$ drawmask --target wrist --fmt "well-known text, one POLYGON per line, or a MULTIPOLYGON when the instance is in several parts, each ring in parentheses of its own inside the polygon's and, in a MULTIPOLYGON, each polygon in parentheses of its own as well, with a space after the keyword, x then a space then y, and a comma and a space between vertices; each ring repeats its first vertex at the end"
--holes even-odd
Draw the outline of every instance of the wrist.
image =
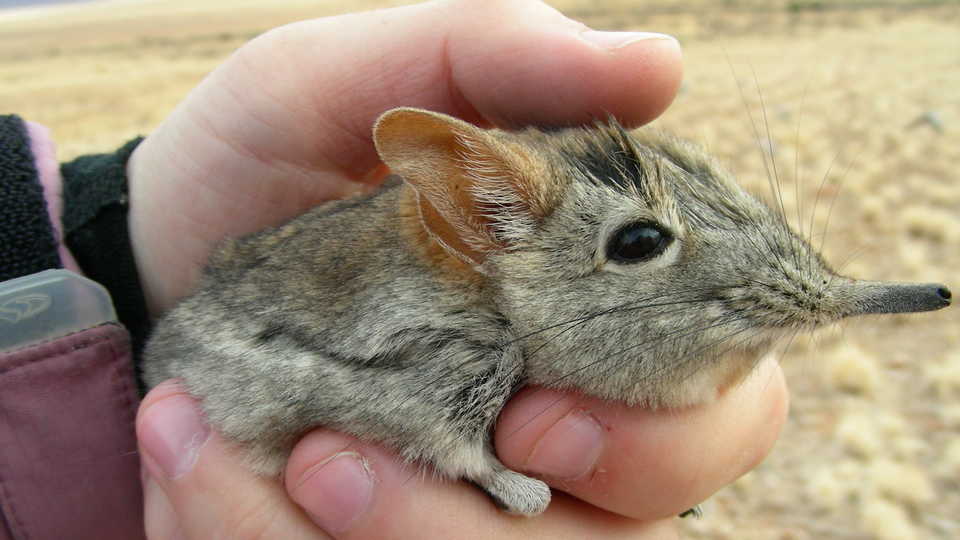
POLYGON ((145 249, 147 242, 142 232, 143 215, 147 212, 146 199, 141 194, 143 190, 142 185, 146 182, 142 173, 143 168, 136 165, 141 161, 140 157, 149 145, 149 139, 145 139, 131 154, 126 165, 126 171, 128 186, 129 207, 127 217, 127 224, 131 247, 148 313, 155 316, 158 312, 156 297, 157 293, 155 285, 156 281, 150 271, 149 250, 145 249))
MULTIPOLYGON (((153 317, 159 316, 184 294, 180 284, 188 283, 197 277, 190 273, 197 269, 180 261, 187 259, 197 250, 195 233, 204 224, 182 219, 180 211, 184 204, 199 204, 200 194, 184 195, 170 185, 178 171, 170 169, 171 164, 184 156, 166 156, 158 142, 158 136, 156 132, 145 139, 132 153, 126 163, 129 202, 127 224, 132 253, 136 266, 147 311, 153 317)), ((162 125, 158 132, 164 131, 162 125)))

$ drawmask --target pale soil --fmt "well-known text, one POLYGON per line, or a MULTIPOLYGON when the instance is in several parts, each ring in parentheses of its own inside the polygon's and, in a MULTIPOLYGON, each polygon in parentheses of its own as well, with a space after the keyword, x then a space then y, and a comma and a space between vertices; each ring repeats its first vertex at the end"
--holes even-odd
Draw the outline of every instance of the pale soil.
MULTIPOLYGON (((787 215, 800 220, 807 231, 816 200, 813 233, 819 243, 829 207, 833 206, 824 248, 827 258, 855 277, 942 282, 960 289, 960 5, 949 2, 910 8, 906 2, 847 2, 845 8, 789 12, 790 2, 730 1, 707 2, 555 0, 554 5, 598 28, 653 30, 677 34, 685 46, 686 80, 678 100, 657 124, 708 146, 747 184, 768 195, 767 176, 749 116, 765 142, 768 123, 787 215)), ((704 520, 683 522, 688 537, 724 539, 811 538, 951 539, 960 537, 960 310, 955 308, 930 314, 870 318, 793 342, 783 359, 793 397, 790 419, 774 452, 757 470, 708 501, 704 520)), ((120 1, 0 15, 0 102, 3 108, 52 127, 64 160, 88 152, 109 151, 136 134, 150 132, 197 81, 243 41, 272 26, 296 19, 388 4, 384 2, 232 2, 142 1, 120 1)))

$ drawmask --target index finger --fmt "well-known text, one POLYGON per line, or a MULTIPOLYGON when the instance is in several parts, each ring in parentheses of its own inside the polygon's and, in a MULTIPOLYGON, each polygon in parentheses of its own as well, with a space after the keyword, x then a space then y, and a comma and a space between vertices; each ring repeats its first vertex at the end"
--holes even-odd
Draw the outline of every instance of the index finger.
MULTIPOLYGON (((526 125, 556 126, 580 124, 614 114, 626 125, 642 124, 658 116, 674 98, 682 76, 680 47, 674 38, 660 34, 625 32, 596 32, 537 0, 500 0, 480 2, 460 1, 431 3, 301 22, 267 34, 243 50, 241 61, 251 65, 270 65, 271 86, 279 81, 316 80, 311 92, 283 96, 283 106, 298 112, 298 127, 313 132, 302 140, 313 147, 316 167, 333 167, 352 178, 360 178, 378 162, 370 141, 370 127, 381 112, 397 106, 412 106, 447 113, 478 124, 511 128, 526 125), (320 63, 319 58, 335 59, 320 63)), ((268 115, 276 123, 277 110, 268 115)))

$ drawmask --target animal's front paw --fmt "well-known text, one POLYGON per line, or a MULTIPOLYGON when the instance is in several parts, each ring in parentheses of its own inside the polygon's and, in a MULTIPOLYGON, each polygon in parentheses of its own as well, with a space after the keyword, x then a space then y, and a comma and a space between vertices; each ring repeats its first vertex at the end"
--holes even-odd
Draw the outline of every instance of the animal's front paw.
POLYGON ((547 507, 551 498, 551 492, 549 486, 541 481, 521 474, 511 470, 505 469, 492 474, 488 480, 481 485, 497 505, 510 513, 527 516, 534 516, 543 512, 547 507))

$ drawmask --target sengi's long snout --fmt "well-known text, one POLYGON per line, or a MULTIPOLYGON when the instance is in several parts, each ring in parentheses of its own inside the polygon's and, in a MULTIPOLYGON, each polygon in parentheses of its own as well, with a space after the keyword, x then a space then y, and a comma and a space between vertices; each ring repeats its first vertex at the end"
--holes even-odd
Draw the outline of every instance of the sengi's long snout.
POLYGON ((847 297, 849 301, 848 305, 853 309, 847 314, 851 316, 865 314, 904 313, 931 311, 946 307, 951 304, 952 293, 945 285, 937 284, 891 283, 885 282, 853 281, 842 285, 843 295, 847 297))

